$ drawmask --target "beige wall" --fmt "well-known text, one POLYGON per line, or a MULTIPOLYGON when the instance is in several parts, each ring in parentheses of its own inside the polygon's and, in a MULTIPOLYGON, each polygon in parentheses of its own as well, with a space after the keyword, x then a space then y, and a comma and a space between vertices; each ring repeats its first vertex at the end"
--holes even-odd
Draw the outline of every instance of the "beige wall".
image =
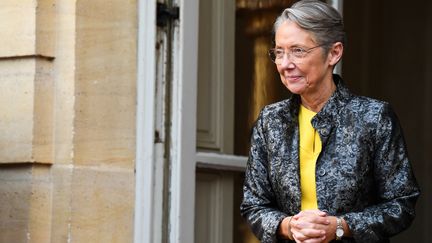
POLYGON ((137 0, 55 0, 1 0, 0 5, 0 31, 3 35, 0 41, 0 120, 0 242, 131 242, 133 237, 135 130, 135 104, 137 25, 137 0))

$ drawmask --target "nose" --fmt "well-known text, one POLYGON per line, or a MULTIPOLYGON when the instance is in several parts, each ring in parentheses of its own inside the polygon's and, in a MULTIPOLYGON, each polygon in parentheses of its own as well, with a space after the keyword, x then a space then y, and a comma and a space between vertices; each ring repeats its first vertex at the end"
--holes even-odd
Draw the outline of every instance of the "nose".
POLYGON ((282 61, 280 65, 283 68, 295 68, 295 64, 291 59, 289 55, 289 53, 285 53, 281 61, 282 61))

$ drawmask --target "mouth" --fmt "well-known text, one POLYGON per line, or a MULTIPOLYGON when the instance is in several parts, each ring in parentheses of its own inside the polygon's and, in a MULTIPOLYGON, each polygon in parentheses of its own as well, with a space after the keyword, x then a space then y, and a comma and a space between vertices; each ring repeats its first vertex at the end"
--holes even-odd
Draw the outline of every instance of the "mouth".
POLYGON ((285 78, 286 80, 294 82, 299 80, 303 77, 302 76, 296 75, 288 75, 290 76, 285 76, 285 78))

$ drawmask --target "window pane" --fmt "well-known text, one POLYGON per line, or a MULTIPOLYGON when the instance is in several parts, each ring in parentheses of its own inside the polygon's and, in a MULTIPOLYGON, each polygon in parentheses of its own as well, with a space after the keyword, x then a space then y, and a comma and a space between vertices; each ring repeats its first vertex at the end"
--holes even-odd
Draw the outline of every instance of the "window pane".
POLYGON ((235 48, 235 132, 234 154, 238 155, 248 155, 250 134, 251 129, 260 111, 265 105, 279 101, 287 98, 289 94, 287 90, 281 82, 274 63, 272 63, 267 53, 269 49, 273 47, 272 39, 272 30, 273 24, 276 18, 292 1, 281 0, 279 1, 245 1, 237 0, 236 21, 235 48))

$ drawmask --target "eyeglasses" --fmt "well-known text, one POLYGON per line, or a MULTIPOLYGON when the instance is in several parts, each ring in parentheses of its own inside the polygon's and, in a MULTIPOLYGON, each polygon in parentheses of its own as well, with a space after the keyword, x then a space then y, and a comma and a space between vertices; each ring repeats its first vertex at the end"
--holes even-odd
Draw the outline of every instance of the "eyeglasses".
POLYGON ((278 65, 282 64, 285 54, 287 54, 288 59, 294 63, 299 65, 302 61, 307 55, 309 53, 315 49, 324 45, 319 45, 306 49, 299 47, 295 47, 289 48, 287 52, 285 50, 280 48, 276 48, 270 49, 268 53, 272 62, 273 62, 278 65))

